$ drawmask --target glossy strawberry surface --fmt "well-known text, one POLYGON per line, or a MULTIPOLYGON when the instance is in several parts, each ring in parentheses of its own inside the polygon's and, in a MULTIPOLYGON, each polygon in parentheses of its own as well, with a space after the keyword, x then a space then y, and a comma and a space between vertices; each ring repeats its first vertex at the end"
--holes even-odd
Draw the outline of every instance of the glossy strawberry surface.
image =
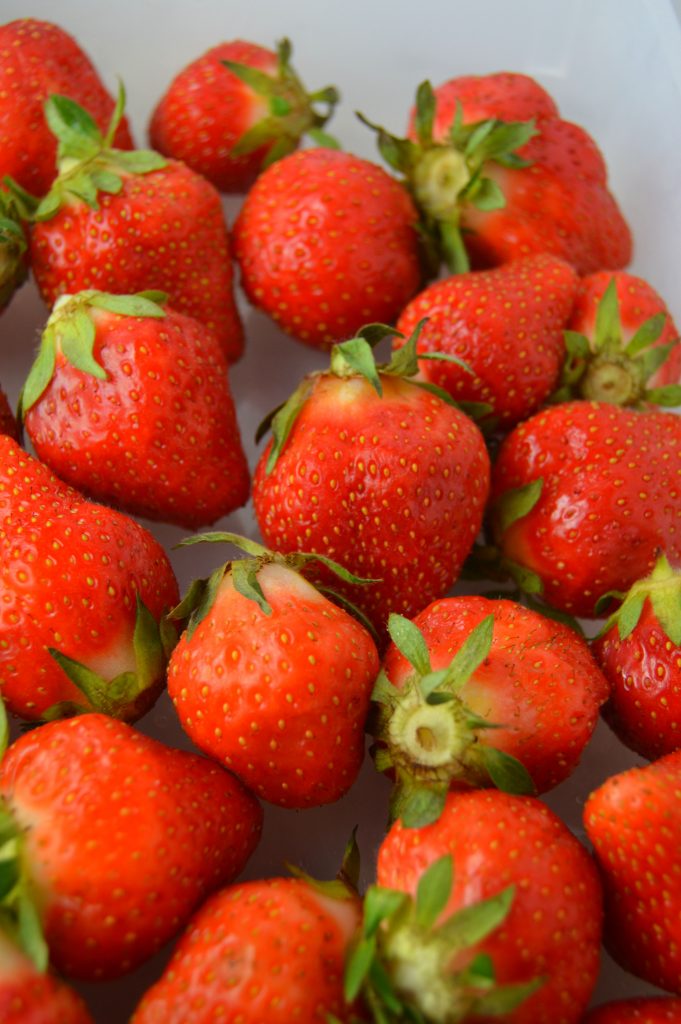
POLYGON ((27 957, 23 955, 0 930, 0 1019, 5 1024, 94 1024, 84 1004, 74 991, 51 974, 39 972, 27 957))
POLYGON ((640 997, 601 1005, 587 1014, 584 1019, 584 1024, 629 1024, 635 1022, 639 1024, 677 1024, 681 1019, 681 1000, 674 998, 648 998, 640 997))

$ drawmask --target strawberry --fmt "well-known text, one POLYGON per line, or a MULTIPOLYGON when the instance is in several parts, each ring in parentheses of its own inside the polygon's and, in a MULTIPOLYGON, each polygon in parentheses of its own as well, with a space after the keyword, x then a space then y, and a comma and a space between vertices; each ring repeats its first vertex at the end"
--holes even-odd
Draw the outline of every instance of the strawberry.
POLYGON ((292 1024, 327 1024, 331 1019, 351 1023, 343 998, 343 968, 345 953, 359 923, 359 902, 343 888, 321 891, 302 878, 272 878, 233 886, 213 895, 194 917, 160 980, 147 992, 131 1018, 131 1024, 211 1024, 221 1018, 241 1024, 292 1024))
POLYGON ((273 440, 260 458, 254 479, 253 496, 255 513, 266 544, 282 552, 303 549, 328 555, 356 574, 375 580, 369 587, 340 587, 383 634, 391 610, 410 617, 449 589, 456 579, 478 531, 488 491, 489 461, 482 436, 472 420, 451 405, 449 396, 429 383, 412 379, 419 369, 416 357, 417 331, 386 365, 377 366, 370 347, 393 330, 373 324, 358 337, 333 348, 330 370, 309 375, 272 419, 273 440))
POLYGON ((421 284, 416 211, 405 189, 376 165, 351 154, 323 148, 294 153, 270 166, 258 179, 247 196, 233 229, 234 251, 241 270, 241 283, 251 303, 272 317, 284 331, 310 346, 325 349, 347 337, 369 320, 392 322, 421 284))
POLYGON ((278 43, 276 53, 255 44, 239 40, 219 44, 191 63, 176 76, 154 110, 149 129, 152 147, 167 156, 181 160, 225 192, 245 192, 265 166, 296 150, 301 136, 308 134, 320 145, 336 145, 333 139, 322 130, 338 100, 337 91, 331 86, 308 95, 290 63, 291 43, 285 39, 278 43), (323 114, 317 111, 316 104, 325 106, 323 114))
POLYGON ((389 627, 393 641, 387 652, 373 694, 377 712, 372 730, 378 743, 375 755, 377 768, 394 770, 396 782, 391 811, 408 827, 416 827, 438 819, 449 787, 495 785, 508 792, 544 792, 571 775, 598 721, 598 709, 608 696, 608 685, 589 652, 588 646, 572 629, 513 602, 469 596, 445 598, 428 606, 411 621, 392 614, 389 627))
POLYGON ((556 386, 565 351, 563 330, 568 320, 578 282, 577 275, 566 262, 550 255, 540 255, 521 259, 488 271, 469 272, 437 281, 415 297, 401 313, 396 325, 403 334, 410 335, 421 318, 427 318, 419 336, 418 351, 453 354, 463 359, 473 374, 456 364, 433 360, 421 364, 423 376, 446 390, 457 400, 487 403, 501 428, 508 428, 535 412, 556 386))
POLYGON ((240 357, 243 346, 242 330, 233 295, 229 242, 219 194, 207 181, 180 162, 168 161, 152 151, 125 152, 110 147, 125 102, 122 89, 107 134, 103 135, 86 111, 64 97, 52 96, 46 105, 50 124, 59 141, 59 174, 48 194, 39 203, 15 188, 14 193, 21 209, 31 218, 30 241, 31 267, 43 299, 51 306, 59 296, 94 289, 121 294, 130 294, 150 288, 167 292, 172 307, 203 322, 216 334, 230 362, 240 357))
MULTIPOLYGON (((57 25, 31 18, 24 18, 0 26, 0 94, 3 98, 0 114, 0 179, 9 174, 24 188, 39 195, 48 191, 56 173, 57 144, 48 127, 49 117, 44 111, 45 102, 53 93, 64 93, 86 109, 103 132, 114 108, 114 101, 104 87, 91 61, 72 37, 57 25)), ((119 149, 132 149, 133 145, 127 122, 123 117, 116 129, 115 142, 119 149)))
POLYGON ((623 599, 621 606, 608 620, 592 644, 592 650, 611 686, 610 699, 604 709, 604 717, 623 742, 641 755, 652 760, 681 747, 681 571, 671 567, 665 556, 660 555, 650 576, 635 583, 623 599))
POLYGON ((662 988, 681 996, 681 883, 678 868, 678 851, 681 840, 681 752, 674 752, 645 767, 635 767, 610 778, 590 795, 584 809, 584 824, 600 867, 605 897, 605 946, 615 960, 628 971, 662 988))
POLYGON ((195 539, 234 542, 252 557, 223 565, 206 581, 197 581, 171 618, 192 616, 169 664, 168 687, 183 727, 198 747, 237 773, 261 798, 285 807, 301 808, 333 802, 345 794, 357 777, 364 755, 364 728, 372 686, 379 668, 375 645, 367 630, 300 575, 306 565, 319 559, 350 583, 358 580, 322 556, 299 554, 281 557, 253 542, 230 534, 207 534, 195 539))
POLYGON ((665 412, 642 413, 602 403, 576 401, 546 409, 514 429, 502 445, 493 473, 491 512, 492 529, 505 566, 524 588, 542 595, 548 603, 571 614, 591 617, 598 614, 598 600, 609 591, 624 591, 652 569, 659 549, 666 550, 672 562, 681 559, 677 525, 681 512, 681 492, 677 483, 681 467, 681 418, 665 412))
POLYGON ((18 426, 6 396, 0 388, 0 435, 7 435, 18 441, 18 426))
POLYGON ((398 139, 360 115, 363 121, 378 133, 379 150, 392 168, 403 174, 422 216, 423 228, 453 273, 467 271, 471 265, 488 268, 533 253, 548 252, 571 263, 580 274, 625 266, 631 258, 631 233, 607 185, 607 168, 595 143, 583 129, 560 118, 550 100, 539 87, 533 91, 525 76, 503 74, 463 79, 460 98, 457 78, 434 91, 428 82, 420 84, 410 138, 398 139), (440 91, 445 113, 440 112, 440 91))
POLYGON ((52 975, 40 973, 27 957, 10 940, 0 926, 0 1020, 5 1024, 93 1024, 92 1019, 80 998, 68 987, 52 975))
POLYGON ((15 872, 16 885, 3 896, 5 911, 17 917, 38 915, 52 962, 64 973, 86 979, 118 977, 146 960, 179 931, 206 894, 232 880, 242 869, 259 840, 262 816, 258 803, 233 776, 198 755, 169 748, 104 715, 88 714, 72 719, 50 723, 21 737, 9 748, 0 767, 0 804, 3 850, 15 872))
POLYGON ((597 873, 589 855, 555 814, 532 797, 513 796, 493 790, 450 793, 440 820, 424 828, 410 829, 397 821, 378 850, 377 885, 416 896, 416 903, 427 904, 427 917, 441 922, 432 942, 422 943, 422 929, 400 929, 398 920, 378 939, 396 989, 414 1003, 423 1016, 387 1018, 449 1022, 503 1019, 514 1024, 578 1024, 596 981, 599 965, 602 907, 597 873), (454 874, 451 894, 425 900, 421 891, 423 879, 450 855, 454 874))
POLYGON ((60 482, 46 467, 28 455, 10 437, 0 436, 0 587, 3 597, 0 619, 0 690, 11 712, 34 721, 47 714, 94 708, 132 721, 150 708, 163 685, 166 656, 171 637, 160 621, 166 610, 177 602, 177 586, 167 555, 149 533, 127 516, 87 501, 77 492, 60 482))
POLYGON ((612 273, 604 271, 585 277, 580 283, 566 334, 567 358, 559 388, 553 399, 562 401, 578 397, 624 405, 644 406, 650 404, 673 406, 681 404, 681 387, 678 383, 681 372, 681 348, 678 331, 664 302, 646 281, 622 271, 612 273))
POLYGON ((681 999, 675 998, 654 998, 650 997, 625 1000, 604 1004, 592 1010, 585 1016, 583 1024, 639 1024, 677 1024, 681 1019, 681 999))
POLYGON ((131 513, 193 527, 209 524, 247 502, 250 479, 229 387, 228 366, 219 342, 200 322, 168 308, 163 293, 144 293, 129 297, 86 290, 74 296, 61 295, 46 325, 38 357, 23 388, 22 404, 27 431, 39 458, 64 480, 94 498, 114 504, 131 513))

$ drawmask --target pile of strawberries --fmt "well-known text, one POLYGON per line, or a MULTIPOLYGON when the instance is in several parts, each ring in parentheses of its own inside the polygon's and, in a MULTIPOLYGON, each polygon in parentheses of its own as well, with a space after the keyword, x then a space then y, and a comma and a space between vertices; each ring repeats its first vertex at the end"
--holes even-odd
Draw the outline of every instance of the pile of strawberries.
POLYGON ((15 416, 0 391, 0 1017, 3 1024, 86 1024, 93 1019, 68 979, 105 984, 138 968, 173 939, 175 952, 135 1007, 130 1024, 322 1024, 450 1024, 502 1020, 520 1024, 681 1021, 681 419, 664 409, 681 405, 681 343, 669 312, 650 284, 626 271, 633 243, 595 142, 530 77, 508 72, 420 85, 402 138, 360 115, 378 139, 377 163, 345 152, 326 128, 340 95, 330 86, 308 94, 292 65, 288 40, 272 51, 242 41, 220 44, 179 73, 153 111, 149 149, 135 149, 125 115, 125 88, 111 98, 79 45, 56 25, 28 19, 0 26, 0 307, 30 275, 49 310, 15 416), (377 851, 365 850, 366 893, 358 895, 359 851, 352 833, 334 881, 316 881, 295 864, 285 871, 302 815, 349 795, 343 809, 359 813, 367 733, 374 765, 392 788, 369 812, 389 825, 377 851), (243 393, 231 385, 246 344, 235 287, 288 336, 281 344, 317 349, 315 366, 261 423, 262 455, 249 467, 235 408, 263 411, 256 378, 243 393), (540 799, 574 772, 601 716, 642 764, 604 780, 586 801, 580 838, 540 799), (641 996, 589 1010, 604 946, 621 967, 642 979, 641 996), (180 528, 181 558, 208 557, 212 570, 180 593, 168 549, 135 516, 180 528), (262 837, 262 801, 274 806, 281 875, 237 882, 262 837), (187 741, 173 748, 145 734, 147 715, 166 689, 187 741), (261 539, 206 529, 245 506, 251 497, 261 539), (219 191, 246 195, 229 232, 219 191), (3 707, 21 724, 11 744, 3 707), (588 641, 575 617, 592 621, 588 641))

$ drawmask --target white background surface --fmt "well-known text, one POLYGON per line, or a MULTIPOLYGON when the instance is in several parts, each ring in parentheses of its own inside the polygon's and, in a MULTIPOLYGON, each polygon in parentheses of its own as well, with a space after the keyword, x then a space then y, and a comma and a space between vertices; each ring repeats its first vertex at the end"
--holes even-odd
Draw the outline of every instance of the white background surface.
MULTIPOLYGON (((427 76, 436 84, 456 75, 511 69, 533 74, 553 93, 565 117, 583 124, 597 139, 610 166, 612 187, 633 227, 636 252, 633 267, 662 293, 681 324, 679 273, 681 262, 681 31, 669 0, 479 0, 474 4, 460 0, 393 0, 391 4, 366 0, 306 0, 237 2, 233 0, 120 0, 115 4, 70 0, 0 0, 0 21, 28 15, 55 21, 73 33, 95 62, 110 90, 120 75, 128 90, 129 112, 138 145, 145 145, 145 127, 154 105, 175 73, 213 44, 240 37, 268 46, 285 34, 293 40, 295 64, 311 89, 335 82, 341 89, 344 103, 329 127, 350 151, 378 160, 372 135, 353 117, 355 109, 401 133, 416 85, 427 76)), ((268 809, 264 842, 246 871, 250 878, 279 873, 285 858, 318 875, 333 874, 349 830, 359 821, 365 880, 371 879, 375 852, 384 830, 387 788, 367 764, 360 781, 345 799, 333 807, 298 814, 268 809)), ((251 439, 261 416, 288 396, 305 372, 326 364, 326 359, 286 338, 243 303, 248 351, 231 376, 242 428, 252 468, 258 456, 251 439)), ((29 366, 46 311, 29 283, 0 320, 0 380, 14 402, 29 366)), ((581 837, 581 806, 591 787, 634 761, 604 726, 600 726, 578 772, 546 800, 581 837)), ((146 986, 161 972, 162 956, 130 978, 111 985, 83 987, 98 1024, 122 1024, 146 986)), ((192 549, 172 555, 183 589, 193 575, 206 575, 222 557, 222 551, 192 549)), ((140 727, 172 744, 187 746, 166 696, 140 727)), ((605 961, 595 1001, 651 990, 605 961)), ((220 523, 222 528, 255 533, 250 506, 220 523)), ((168 548, 184 535, 172 527, 151 527, 168 548)), ((229 199, 224 205, 231 221, 239 203, 229 199)))

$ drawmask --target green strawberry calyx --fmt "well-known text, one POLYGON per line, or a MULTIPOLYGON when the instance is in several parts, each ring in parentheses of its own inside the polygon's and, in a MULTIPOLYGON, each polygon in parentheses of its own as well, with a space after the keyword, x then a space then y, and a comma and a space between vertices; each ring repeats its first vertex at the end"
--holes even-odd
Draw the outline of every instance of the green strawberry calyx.
POLYGON ((594 334, 592 338, 575 331, 564 331, 566 355, 557 389, 550 398, 550 402, 557 403, 579 398, 624 406, 643 408, 650 404, 673 408, 681 404, 681 384, 671 384, 653 388, 648 387, 649 380, 664 363, 679 343, 678 338, 664 345, 657 344, 668 318, 663 311, 643 322, 628 342, 624 341, 616 282, 613 276, 606 288, 596 311, 594 334))
POLYGON ((165 167, 168 161, 153 150, 121 150, 113 147, 113 140, 125 108, 125 91, 121 82, 116 103, 106 133, 102 133, 90 114, 69 97, 58 95, 51 95, 45 103, 45 116, 49 127, 57 139, 57 160, 58 174, 47 194, 40 200, 17 186, 11 179, 5 177, 5 183, 14 196, 22 216, 32 222, 48 221, 64 206, 73 202, 82 202, 92 209, 99 209, 98 193, 117 194, 122 190, 125 178, 131 175, 143 175, 165 167))
POLYGON ((107 371, 94 355, 96 336, 96 311, 100 310, 122 316, 148 318, 163 318, 166 314, 161 304, 167 302, 167 294, 157 291, 146 291, 131 295, 116 295, 93 290, 86 290, 74 295, 63 295, 57 300, 42 335, 39 351, 22 390, 19 411, 22 418, 41 397, 52 379, 59 355, 80 371, 101 380, 108 379, 107 371))
MULTIPOLYGON (((306 568, 313 562, 320 563, 344 582, 355 585, 366 585, 380 581, 356 576, 341 565, 324 555, 313 553, 295 552, 284 555, 273 551, 251 539, 230 532, 210 532, 186 538, 177 546, 184 547, 200 543, 229 543, 244 551, 249 557, 230 561, 218 566, 208 578, 194 580, 178 605, 169 612, 168 619, 173 623, 186 623, 187 639, 191 638, 198 625, 208 614, 212 608, 224 578, 229 575, 236 591, 256 604, 264 615, 271 616, 273 611, 258 580, 259 571, 267 564, 276 564, 303 575, 306 568)), ((376 632, 361 611, 331 587, 312 582, 306 577, 307 582, 353 615, 374 637, 376 632)))
POLYGON ((415 386, 433 394, 450 406, 461 409, 473 418, 488 416, 492 407, 485 403, 469 403, 457 402, 443 389, 427 380, 419 379, 419 359, 437 359, 455 363, 472 375, 470 367, 458 357, 442 353, 417 353, 417 341, 425 319, 419 322, 410 336, 401 347, 394 349, 389 363, 377 363, 373 349, 384 339, 405 336, 393 327, 378 322, 361 327, 356 337, 332 346, 329 370, 314 372, 306 376, 287 401, 270 413, 259 426, 256 436, 258 442, 271 429, 273 438, 265 469, 267 475, 272 473, 284 448, 295 423, 312 392, 317 378, 332 376, 345 379, 361 376, 369 382, 379 398, 383 398, 383 380, 388 377, 405 379, 415 386))
POLYGON ((136 616, 132 642, 135 661, 135 671, 125 671, 111 679, 106 679, 85 664, 72 658, 55 648, 48 648, 48 652, 83 696, 83 701, 62 701, 46 710, 41 717, 45 721, 93 712, 99 712, 130 723, 139 718, 152 706, 164 684, 166 665, 178 636, 172 624, 163 619, 158 623, 137 593, 136 604, 136 616))
POLYGON ((534 121, 507 122, 494 118, 464 125, 461 105, 457 103, 455 116, 445 139, 434 141, 433 132, 436 110, 436 98, 429 81, 419 84, 416 97, 415 140, 395 137, 358 112, 361 121, 376 132, 379 151, 390 167, 404 175, 406 184, 421 214, 421 228, 435 268, 442 257, 453 274, 471 270, 461 220, 465 207, 472 206, 483 212, 505 208, 506 201, 502 188, 489 172, 491 163, 508 168, 521 168, 530 165, 518 152, 537 132, 534 121))
POLYGON ((28 244, 17 202, 14 196, 8 192, 0 189, 0 310, 6 305, 14 292, 26 279, 28 271, 28 263, 26 257, 28 244))
POLYGON ((650 575, 634 583, 628 593, 612 592, 604 595, 597 604, 596 611, 602 610, 604 604, 612 598, 619 599, 621 603, 615 612, 610 615, 599 632, 599 638, 616 627, 621 640, 626 640, 633 632, 640 620, 646 601, 650 601, 651 608, 667 638, 677 647, 681 647, 681 571, 672 567, 665 555, 661 553, 650 575))
POLYGON ((452 855, 446 855, 432 863, 420 878, 415 896, 374 885, 368 889, 364 903, 363 925, 347 963, 344 983, 346 1003, 351 1004, 360 999, 375 1024, 398 1024, 409 1021, 419 1024, 453 1024, 474 1018, 509 1014, 543 985, 543 978, 512 984, 497 984, 493 962, 487 954, 475 951, 475 947, 503 923, 511 910, 516 889, 511 886, 488 898, 455 911, 442 921, 441 917, 449 900, 453 883, 452 855))
POLYGON ((377 770, 394 772, 395 784, 391 800, 391 820, 401 819, 405 827, 415 828, 437 821, 443 809, 451 783, 479 786, 494 785, 508 793, 533 794, 535 788, 527 769, 514 757, 482 740, 485 731, 501 727, 467 707, 461 691, 488 657, 492 646, 494 619, 492 614, 485 617, 471 633, 445 669, 433 670, 426 641, 415 623, 394 613, 389 616, 388 628, 392 641, 414 670, 400 688, 395 687, 384 670, 380 672, 373 690, 374 712, 370 719, 370 729, 376 742, 372 752, 377 770))
POLYGON ((49 952, 43 934, 41 916, 41 896, 31 876, 23 850, 24 844, 24 831, 4 801, 0 798, 0 931, 8 935, 33 963, 39 972, 44 973, 48 968, 49 952))
POLYGON ((262 163, 262 170, 295 150, 301 138, 306 135, 322 147, 340 149, 338 140, 323 130, 340 98, 337 88, 329 86, 308 94, 290 62, 292 47, 290 41, 285 38, 277 43, 277 66, 275 75, 271 75, 245 64, 227 60, 220 62, 258 96, 268 102, 268 114, 244 133, 232 149, 232 156, 247 155, 264 146, 269 147, 262 163))

